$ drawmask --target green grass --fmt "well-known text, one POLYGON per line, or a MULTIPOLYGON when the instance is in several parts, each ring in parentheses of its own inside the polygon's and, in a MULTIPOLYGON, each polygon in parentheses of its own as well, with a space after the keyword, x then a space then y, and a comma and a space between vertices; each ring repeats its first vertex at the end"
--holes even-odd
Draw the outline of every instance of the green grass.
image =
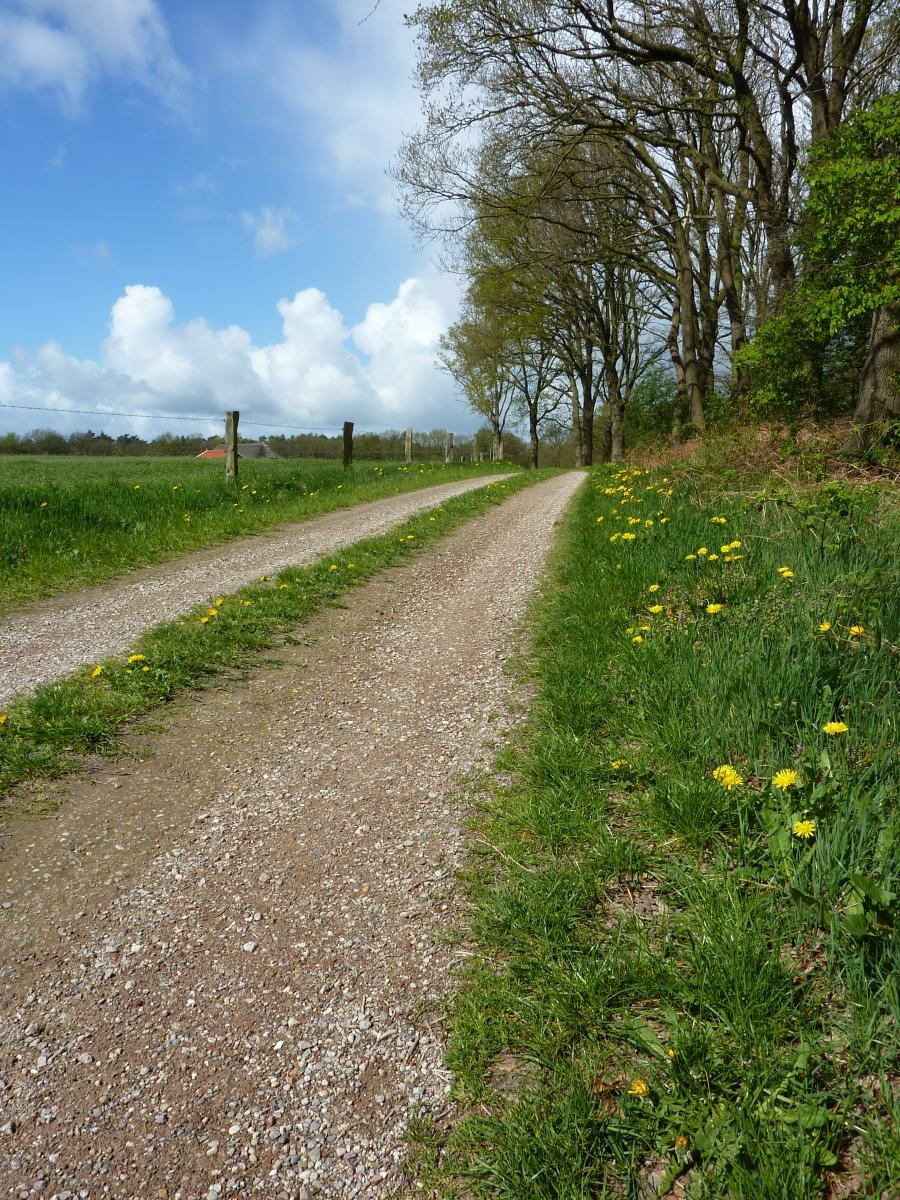
POLYGON ((344 471, 340 462, 315 460, 253 461, 241 462, 239 486, 225 484, 223 464, 185 459, 41 457, 0 457, 0 609, 77 586, 98 582, 130 569, 187 551, 266 530, 282 522, 300 520, 341 507, 423 487, 509 469, 504 464, 356 463, 351 471, 344 471))
POLYGON ((425 1194, 534 1200, 665 1195, 679 1176, 687 1197, 796 1200, 833 1195, 828 1181, 842 1177, 856 1195, 881 1196, 900 1192, 900 1156, 892 1084, 898 1068, 898 775, 896 755, 898 605, 896 497, 885 490, 829 484, 803 489, 730 475, 684 466, 668 475, 599 469, 573 508, 537 618, 533 716, 498 764, 513 777, 480 810, 468 879, 473 954, 452 1005, 449 1056, 464 1117, 445 1143, 422 1122, 413 1131, 425 1194), (517 1095, 497 1090, 496 1063, 511 1056, 528 1066, 517 1095), (731 765, 742 783, 726 789, 712 775, 719 766, 731 765), (790 768, 798 782, 780 791, 771 779, 790 768), (815 822, 814 837, 794 834, 800 820, 815 822), (847 724, 844 734, 823 732, 829 721, 847 724))
POLYGON ((258 656, 313 615, 383 568, 405 563, 426 546, 524 487, 556 474, 548 470, 506 476, 413 517, 385 535, 360 541, 336 555, 309 566, 290 568, 232 594, 215 596, 180 618, 147 631, 127 654, 106 659, 56 683, 44 685, 0 715, 0 792, 26 780, 56 776, 77 768, 84 754, 118 752, 123 732, 131 723, 188 690, 202 687, 215 678, 239 675, 258 656))

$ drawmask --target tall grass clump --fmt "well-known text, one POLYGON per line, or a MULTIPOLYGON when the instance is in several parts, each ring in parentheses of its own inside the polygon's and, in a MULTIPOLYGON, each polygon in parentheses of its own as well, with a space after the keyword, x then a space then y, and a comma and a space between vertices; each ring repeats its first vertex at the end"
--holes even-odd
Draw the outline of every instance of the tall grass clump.
POLYGON ((450 1058, 458 1100, 469 1112, 443 1145, 433 1133, 421 1180, 434 1194, 535 1200, 658 1195, 756 1200, 899 1194, 900 1166, 896 1118, 900 864, 897 852, 896 690, 900 593, 896 496, 881 487, 829 483, 808 487, 721 475, 685 465, 668 473, 601 467, 574 505, 540 610, 534 649, 535 694, 531 719, 501 761, 513 782, 497 790, 479 813, 469 882, 473 952, 451 1009, 450 1058))
POLYGON ((506 464, 389 464, 360 462, 345 472, 340 462, 313 460, 249 460, 241 464, 239 484, 226 484, 221 463, 176 459, 66 458, 0 458, 0 609, 64 589, 95 582, 178 553, 260 532, 284 521, 297 521, 338 508, 423 487, 507 469, 506 464))

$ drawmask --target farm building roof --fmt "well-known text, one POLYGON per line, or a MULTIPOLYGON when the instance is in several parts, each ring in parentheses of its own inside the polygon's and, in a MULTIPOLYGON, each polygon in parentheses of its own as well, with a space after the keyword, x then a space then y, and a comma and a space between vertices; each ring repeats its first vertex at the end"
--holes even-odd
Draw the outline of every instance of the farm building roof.
MULTIPOLYGON (((248 459, 276 459, 281 457, 265 441, 256 443, 240 443, 238 447, 238 457, 248 459)), ((225 459, 225 446, 217 446, 202 452, 195 458, 205 460, 214 460, 225 459)))

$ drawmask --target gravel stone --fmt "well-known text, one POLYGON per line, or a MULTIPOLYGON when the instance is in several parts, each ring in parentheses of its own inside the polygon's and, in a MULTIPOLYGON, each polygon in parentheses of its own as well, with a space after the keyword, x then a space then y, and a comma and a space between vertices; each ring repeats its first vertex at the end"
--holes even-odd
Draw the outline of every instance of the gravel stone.
POLYGON ((415 1113, 444 1125, 453 1115, 439 1013, 461 958, 444 936, 459 910, 454 888, 468 803, 522 697, 504 669, 558 521, 582 476, 571 472, 528 489, 456 531, 411 565, 384 573, 351 594, 345 608, 324 612, 273 663, 241 682, 174 705, 153 754, 128 764, 101 762, 88 775, 58 783, 62 806, 47 821, 10 821, 0 851, 0 887, 16 905, 2 917, 6 972, 0 982, 0 1196, 20 1198, 40 1178, 50 1196, 97 1200, 194 1200, 236 1197, 387 1200, 415 1189, 405 1170, 405 1130, 415 1113), (255 953, 243 952, 248 926, 258 937, 255 953))
POLYGON ((5 614, 0 632, 0 706, 46 682, 129 648, 144 628, 173 618, 218 594, 226 586, 230 592, 291 566, 307 564, 362 539, 382 534, 412 515, 497 480, 495 474, 444 484, 339 510, 271 532, 209 548, 129 573, 121 581, 70 591, 5 614))

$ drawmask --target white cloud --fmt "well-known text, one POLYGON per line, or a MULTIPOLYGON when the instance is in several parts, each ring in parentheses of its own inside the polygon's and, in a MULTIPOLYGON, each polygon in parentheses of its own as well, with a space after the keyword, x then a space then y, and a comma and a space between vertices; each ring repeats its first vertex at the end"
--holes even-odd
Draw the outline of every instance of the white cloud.
POLYGON ((295 142, 298 134, 315 148, 314 160, 345 188, 348 206, 373 205, 387 212, 394 209, 393 186, 386 172, 398 149, 402 133, 417 124, 420 103, 410 80, 415 60, 414 38, 402 19, 407 0, 385 0, 373 11, 373 0, 334 0, 323 9, 331 26, 316 39, 310 32, 311 23, 291 19, 291 9, 261 9, 258 25, 244 45, 222 49, 223 64, 233 80, 236 72, 244 74, 260 119, 269 122, 280 120, 287 137, 295 142))
POLYGON ((150 425, 136 418, 123 421, 103 420, 103 411, 208 416, 213 424, 226 408, 238 408, 246 418, 276 425, 338 428, 345 419, 355 420, 359 429, 412 426, 422 429, 445 426, 459 430, 473 428, 473 419, 455 397, 451 382, 434 366, 439 337, 455 315, 457 296, 453 283, 434 275, 405 280, 392 300, 370 304, 363 321, 351 329, 320 290, 310 287, 277 304, 282 323, 281 339, 270 345, 255 346, 249 333, 235 324, 218 330, 201 317, 179 324, 171 300, 157 287, 130 284, 115 302, 99 362, 69 356, 57 342, 47 342, 32 356, 20 351, 0 367, 0 403, 90 410, 96 417, 2 410, 3 428, 21 431, 40 425, 61 428, 106 427, 116 432, 165 428, 163 421, 150 425))
POLYGON ((12 90, 49 91, 58 95, 65 109, 73 114, 82 108, 89 85, 103 74, 132 81, 154 92, 173 108, 183 107, 189 74, 172 51, 164 19, 155 0, 0 0, 0 87, 12 90))
POLYGON ((259 215, 248 212, 242 212, 241 217, 244 226, 253 233, 255 254, 259 257, 267 258, 292 248, 296 243, 295 233, 298 222, 297 214, 290 208, 275 209, 270 207, 263 207, 259 215))

